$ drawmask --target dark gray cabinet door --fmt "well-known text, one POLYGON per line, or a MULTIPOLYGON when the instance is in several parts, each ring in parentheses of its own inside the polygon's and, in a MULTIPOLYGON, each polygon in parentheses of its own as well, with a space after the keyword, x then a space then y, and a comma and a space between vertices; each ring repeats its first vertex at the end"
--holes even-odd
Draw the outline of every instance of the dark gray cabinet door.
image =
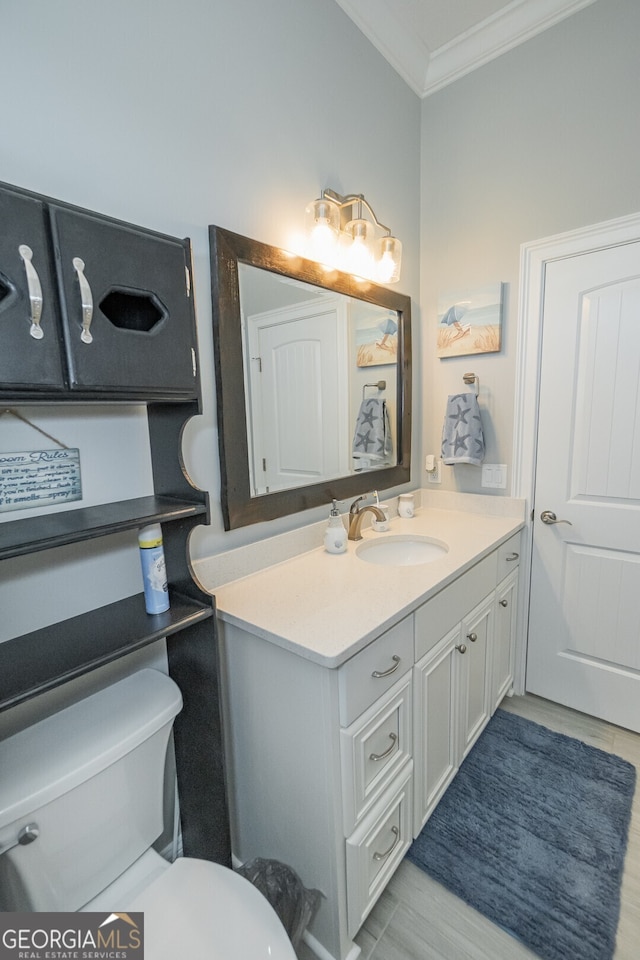
POLYGON ((70 388, 85 391, 107 391, 112 394, 163 395, 188 398, 195 397, 197 389, 194 315, 188 286, 186 243, 105 218, 51 204, 49 208, 56 262, 70 388))
POLYGON ((64 384, 55 280, 51 268, 47 236, 45 206, 36 198, 0 187, 0 384, 17 390, 48 391, 62 389, 64 384))

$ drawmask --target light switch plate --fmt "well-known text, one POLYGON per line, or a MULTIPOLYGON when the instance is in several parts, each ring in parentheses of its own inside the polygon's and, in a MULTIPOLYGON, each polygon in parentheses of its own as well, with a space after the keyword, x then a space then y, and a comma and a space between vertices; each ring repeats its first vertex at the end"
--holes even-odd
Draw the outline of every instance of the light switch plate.
POLYGON ((487 488, 502 489, 506 489, 507 464, 483 464, 482 469, 482 475, 481 486, 487 488))

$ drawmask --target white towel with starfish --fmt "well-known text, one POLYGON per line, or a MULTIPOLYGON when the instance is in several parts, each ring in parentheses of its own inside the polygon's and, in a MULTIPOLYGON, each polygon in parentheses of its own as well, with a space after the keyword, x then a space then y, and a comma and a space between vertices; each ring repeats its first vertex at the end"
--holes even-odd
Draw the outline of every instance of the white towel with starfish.
POLYGON ((444 464, 451 465, 462 463, 480 465, 484 459, 485 447, 481 416, 477 396, 473 393, 449 395, 445 414, 442 437, 442 456, 444 464))
POLYGON ((362 401, 355 426, 352 448, 353 458, 376 462, 376 466, 391 461, 393 450, 390 419, 387 405, 385 400, 378 398, 368 398, 362 401))

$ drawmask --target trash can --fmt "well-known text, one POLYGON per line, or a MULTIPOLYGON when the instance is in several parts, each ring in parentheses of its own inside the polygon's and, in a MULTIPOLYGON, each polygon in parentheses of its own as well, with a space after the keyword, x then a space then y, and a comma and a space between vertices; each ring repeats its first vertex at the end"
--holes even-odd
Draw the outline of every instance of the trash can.
POLYGON ((290 866, 273 859, 256 858, 239 867, 237 872, 251 882, 267 899, 278 915, 296 951, 299 947, 304 931, 311 922, 318 908, 322 895, 320 891, 306 888, 297 874, 290 866))

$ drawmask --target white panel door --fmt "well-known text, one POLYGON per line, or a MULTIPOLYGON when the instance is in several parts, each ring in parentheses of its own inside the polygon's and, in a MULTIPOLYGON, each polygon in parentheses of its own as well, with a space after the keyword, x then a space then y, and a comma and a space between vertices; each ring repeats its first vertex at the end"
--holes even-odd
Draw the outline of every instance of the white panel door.
POLYGON ((640 732, 640 243, 629 243, 549 263, 546 268, 529 640, 526 690, 640 732))

